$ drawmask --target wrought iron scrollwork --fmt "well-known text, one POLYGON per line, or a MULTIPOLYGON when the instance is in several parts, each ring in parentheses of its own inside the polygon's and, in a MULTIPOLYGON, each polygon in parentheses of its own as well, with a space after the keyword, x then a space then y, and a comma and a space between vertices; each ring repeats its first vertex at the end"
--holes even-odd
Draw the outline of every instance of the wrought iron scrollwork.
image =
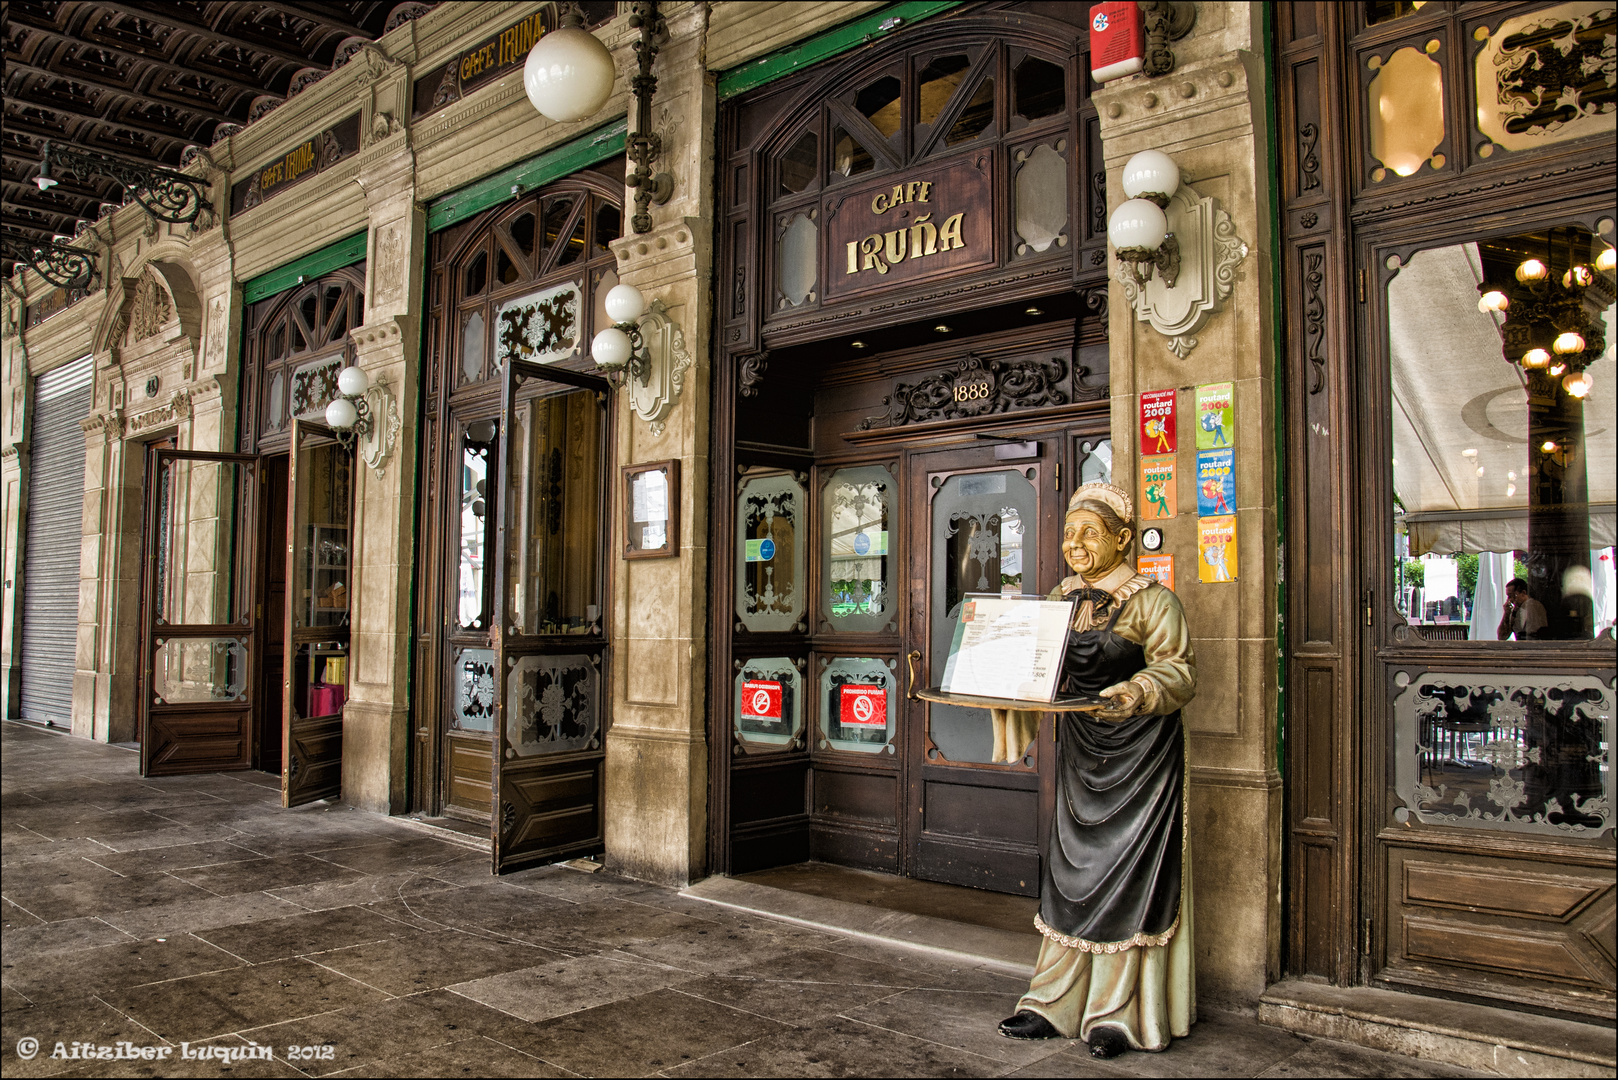
POLYGON ((51 181, 53 171, 67 172, 86 179, 96 175, 108 177, 122 185, 128 198, 133 199, 155 219, 172 224, 211 223, 213 207, 204 194, 205 182, 184 174, 150 167, 103 154, 59 147, 47 142, 42 147, 41 181, 51 181))
POLYGON ((3 248, 5 257, 26 264, 49 283, 69 290, 88 288, 97 277, 94 253, 52 241, 40 243, 8 228, 3 234, 3 248))

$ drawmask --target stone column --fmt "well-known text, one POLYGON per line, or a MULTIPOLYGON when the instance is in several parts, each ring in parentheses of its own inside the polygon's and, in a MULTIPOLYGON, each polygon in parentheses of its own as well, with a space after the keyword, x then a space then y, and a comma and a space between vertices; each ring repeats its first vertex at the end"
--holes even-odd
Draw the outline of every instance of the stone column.
POLYGON ((1275 434, 1278 363, 1273 332, 1279 302, 1271 288, 1271 207, 1266 166, 1271 138, 1263 102, 1270 92, 1253 4, 1203 2, 1190 36, 1172 44, 1179 66, 1163 77, 1135 76, 1111 83, 1095 94, 1101 126, 1111 208, 1122 202, 1121 168, 1131 155, 1148 148, 1167 152, 1197 193, 1217 198, 1250 252, 1237 266, 1233 290, 1182 356, 1130 307, 1114 256, 1110 304, 1112 419, 1115 481, 1134 491, 1139 479, 1138 393, 1173 387, 1178 393, 1178 517, 1163 523, 1165 553, 1174 554, 1176 586, 1194 636, 1199 676, 1197 697, 1185 711, 1190 779, 1190 838, 1196 912, 1195 960, 1200 994, 1251 1003, 1279 973, 1281 797, 1276 738, 1278 469, 1275 434), (1195 386, 1233 381, 1239 574, 1235 582, 1202 584, 1197 573, 1195 386))
POLYGON ((612 533, 612 726, 606 741, 605 825, 607 863, 618 872, 675 886, 702 876, 705 863, 707 756, 705 733, 708 493, 713 178, 716 96, 701 62, 708 5, 692 4, 669 12, 669 37, 656 62, 655 126, 664 144, 654 171, 670 171, 676 184, 669 203, 650 209, 655 227, 645 235, 632 233, 634 188, 625 191, 625 237, 613 244, 621 280, 666 304, 691 360, 678 402, 659 432, 629 411, 626 394, 617 395, 617 459, 607 471, 614 508, 620 504, 618 465, 675 458, 681 462, 679 558, 621 561, 624 522, 617 521, 612 533))
POLYGON ((370 224, 364 323, 350 332, 358 363, 377 390, 370 399, 374 437, 394 443, 374 469, 365 463, 366 439, 359 440, 354 467, 355 496, 352 649, 349 696, 344 708, 343 801, 380 813, 402 813, 407 806, 410 702, 411 601, 416 553, 415 500, 418 395, 422 262, 427 238, 425 216, 414 202, 414 160, 400 135, 399 141, 361 164, 370 224))
POLYGON ((0 400, 0 676, 5 718, 20 718, 23 538, 25 527, 25 477, 29 462, 24 437, 30 386, 23 326, 25 308, 20 296, 14 301, 9 289, 0 306, 0 369, 4 374, 4 396, 0 400))

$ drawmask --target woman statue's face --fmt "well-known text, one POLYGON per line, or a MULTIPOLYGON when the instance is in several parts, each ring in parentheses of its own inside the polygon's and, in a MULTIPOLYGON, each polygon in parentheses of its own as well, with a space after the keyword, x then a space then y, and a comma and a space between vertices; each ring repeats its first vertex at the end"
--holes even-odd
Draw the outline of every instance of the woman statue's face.
POLYGON ((1073 571, 1088 581, 1094 581, 1103 577, 1121 563, 1132 539, 1131 532, 1127 527, 1114 534, 1094 512, 1080 508, 1070 512, 1066 519, 1063 537, 1062 550, 1066 562, 1073 571))

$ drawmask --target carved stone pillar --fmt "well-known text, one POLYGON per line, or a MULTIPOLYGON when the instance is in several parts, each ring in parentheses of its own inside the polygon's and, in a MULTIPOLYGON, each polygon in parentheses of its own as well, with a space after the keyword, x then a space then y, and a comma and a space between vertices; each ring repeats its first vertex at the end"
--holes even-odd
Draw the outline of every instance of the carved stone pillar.
MULTIPOLYGON (((628 393, 617 394, 617 465, 676 458, 681 462, 679 557, 617 562, 614 570, 612 634, 614 657, 613 726, 607 737, 605 812, 607 864, 628 875, 667 884, 683 884, 701 876, 705 863, 707 756, 705 733, 705 649, 707 586, 710 296, 715 92, 703 73, 701 53, 705 14, 702 5, 692 5, 669 17, 669 37, 654 68, 659 80, 653 113, 663 149, 653 171, 670 171, 676 183, 672 199, 662 207, 652 206, 653 230, 613 242, 621 280, 666 303, 669 317, 682 329, 693 364, 685 371, 680 396, 659 434, 628 409, 628 393)), ((619 475, 614 467, 607 472, 616 506, 619 475)), ((612 551, 622 551, 623 536, 615 529, 612 551)), ((633 189, 625 192, 625 207, 633 207, 633 189)))

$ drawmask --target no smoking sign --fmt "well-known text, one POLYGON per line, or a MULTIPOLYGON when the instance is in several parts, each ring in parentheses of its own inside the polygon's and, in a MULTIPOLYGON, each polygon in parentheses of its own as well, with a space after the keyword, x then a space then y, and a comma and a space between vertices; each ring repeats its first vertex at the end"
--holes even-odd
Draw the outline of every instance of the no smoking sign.
POLYGON ((782 719, 782 688, 780 682, 767 680, 748 680, 744 682, 742 694, 742 717, 748 719, 778 721, 782 719))
POLYGON ((886 689, 869 685, 844 685, 841 692, 840 722, 845 726, 864 727, 885 727, 887 723, 886 689))

